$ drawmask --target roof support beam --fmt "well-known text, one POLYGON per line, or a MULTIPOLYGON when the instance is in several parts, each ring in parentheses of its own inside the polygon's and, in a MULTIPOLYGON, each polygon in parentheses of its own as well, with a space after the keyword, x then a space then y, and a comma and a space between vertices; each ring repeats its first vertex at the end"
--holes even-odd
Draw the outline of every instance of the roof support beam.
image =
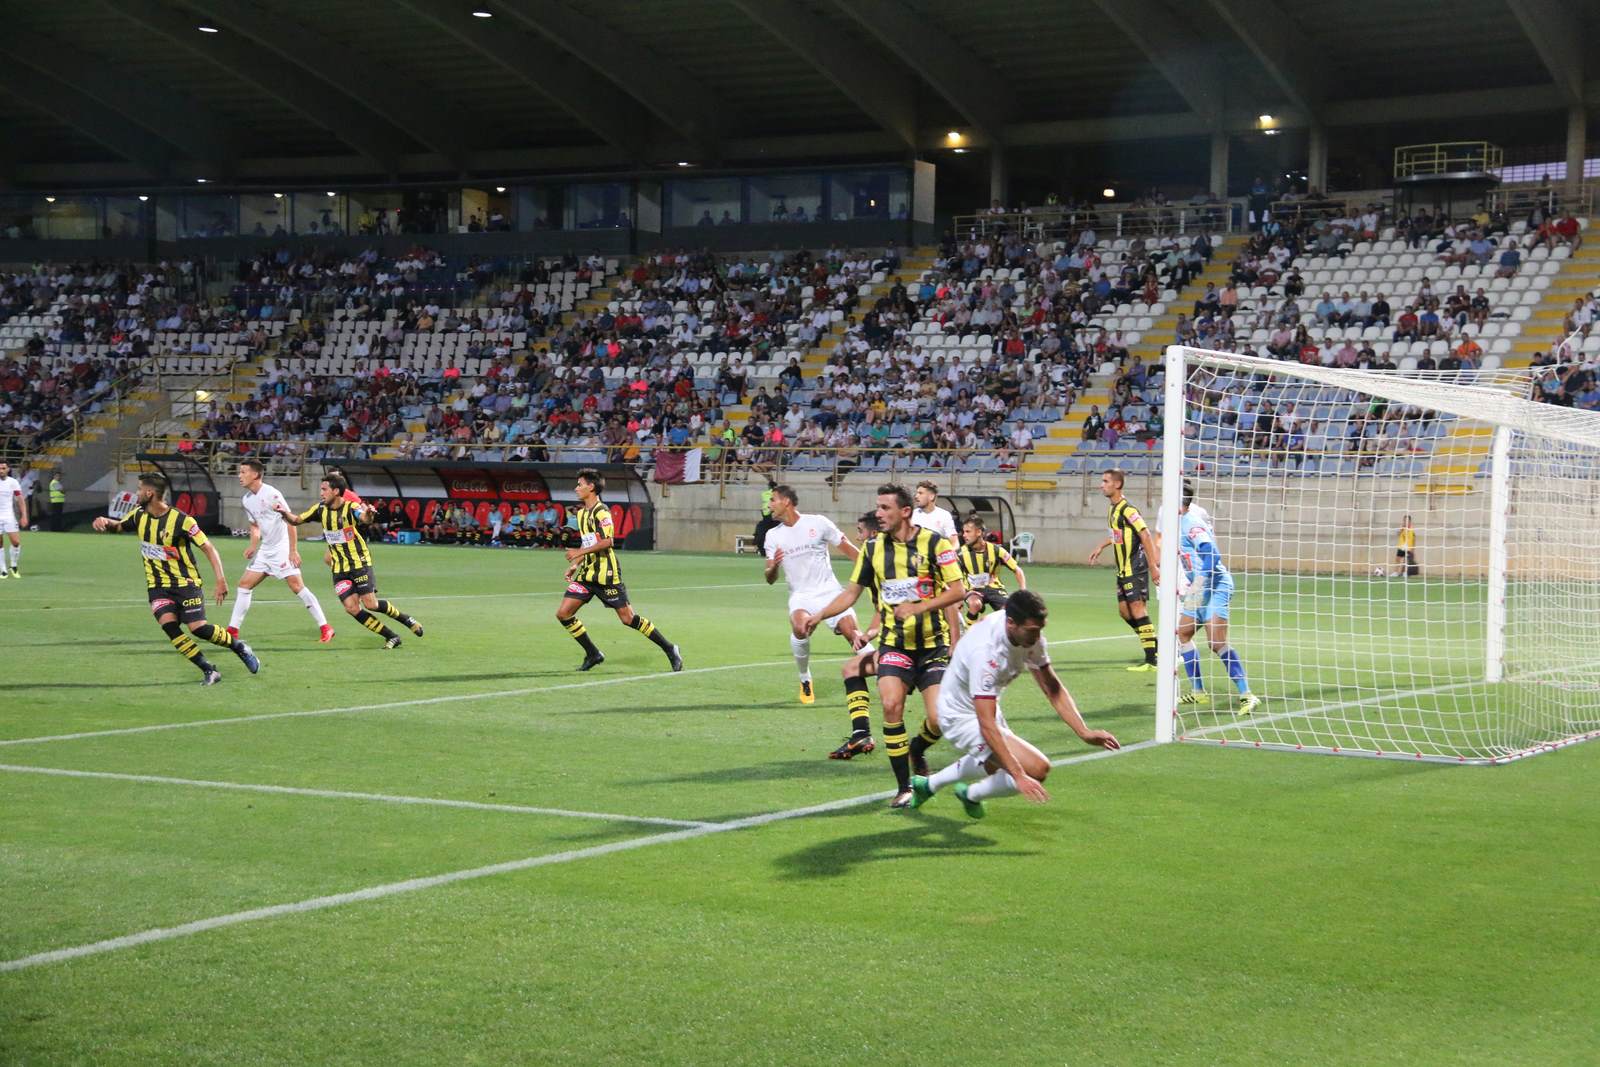
POLYGON ((1322 54, 1291 22, 1288 15, 1271 0, 1210 0, 1211 6, 1258 59, 1289 100, 1316 121, 1320 121, 1322 108, 1327 98, 1331 75, 1322 54))
POLYGON ((493 7, 570 52, 699 148, 698 156, 710 159, 717 156, 717 143, 726 125, 723 117, 728 105, 698 80, 633 39, 610 28, 602 27, 558 0, 497 0, 493 7))
POLYGON ((153 0, 104 0, 103 6, 112 13, 136 21, 232 75, 245 80, 331 133, 365 156, 385 174, 395 174, 408 139, 379 116, 306 75, 304 71, 231 34, 199 34, 192 18, 153 0))
POLYGON ((917 143, 915 88, 912 79, 886 67, 881 56, 850 38, 831 31, 827 24, 798 7, 766 0, 730 0, 737 7, 810 64, 907 149, 914 149, 917 143))
POLYGON ((1194 38, 1173 24, 1173 15, 1152 0, 1094 0, 1095 5, 1135 44, 1201 119, 1214 129, 1221 124, 1225 104, 1224 81, 1220 62, 1213 56, 1197 50, 1194 38))
POLYGON ((186 5, 228 31, 237 33, 328 84, 366 110, 379 115, 398 128, 409 132, 417 141, 447 158, 457 170, 469 169, 474 136, 482 136, 469 114, 441 102, 437 97, 406 79, 401 73, 356 53, 295 19, 292 10, 233 0, 185 0, 186 5))
POLYGON ((955 42, 953 37, 930 24, 928 18, 911 10, 900 0, 835 0, 835 4, 858 22, 980 130, 993 138, 1002 134, 1005 124, 1015 118, 1019 110, 1013 89, 1002 76, 955 42))
POLYGON ((186 153, 211 174, 231 178, 235 148, 230 130, 216 114, 198 101, 111 65, 101 59, 78 50, 76 46, 17 27, 9 27, 0 37, 0 54, 63 81, 186 153))
POLYGON ((597 82, 587 66, 548 42, 471 16, 467 5, 449 0, 393 0, 398 4, 436 25, 532 87, 578 119, 608 144, 625 149, 633 159, 642 157, 649 142, 649 118, 642 107, 606 81, 597 82))
POLYGON ((1584 72, 1583 51, 1586 43, 1583 31, 1582 16, 1583 5, 1565 0, 1507 0, 1508 5, 1554 81, 1566 97, 1569 104, 1578 105, 1584 103, 1584 72))
POLYGON ((162 179, 168 174, 171 152, 165 143, 142 129, 126 122, 97 101, 62 81, 48 75, 7 63, 0 63, 0 88, 35 108, 44 111, 105 147, 118 156, 135 164, 149 176, 162 179))

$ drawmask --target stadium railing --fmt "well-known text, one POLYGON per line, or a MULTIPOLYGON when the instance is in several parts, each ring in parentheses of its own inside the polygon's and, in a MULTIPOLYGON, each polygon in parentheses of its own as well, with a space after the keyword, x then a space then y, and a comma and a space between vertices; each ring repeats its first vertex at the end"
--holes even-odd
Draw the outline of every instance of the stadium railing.
POLYGON ((1069 240, 1086 227, 1093 227, 1100 237, 1177 236, 1202 232, 1228 232, 1241 228, 1245 201, 1230 200, 1201 204, 1175 204, 1149 207, 1110 203, 1078 208, 1045 207, 999 214, 985 213, 955 216, 952 221, 956 240, 966 241, 981 237, 994 238, 1006 233, 1019 233, 1027 240, 1069 240))

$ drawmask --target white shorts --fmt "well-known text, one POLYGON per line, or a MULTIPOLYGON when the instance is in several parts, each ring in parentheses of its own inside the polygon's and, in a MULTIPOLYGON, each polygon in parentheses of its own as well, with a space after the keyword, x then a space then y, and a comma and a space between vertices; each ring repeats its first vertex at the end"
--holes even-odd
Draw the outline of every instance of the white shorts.
MULTIPOLYGON (((985 762, 994 754, 982 735, 978 719, 975 714, 951 715, 942 706, 939 710, 939 723, 943 738, 959 751, 974 758, 980 763, 985 762)), ((997 707, 996 714, 997 724, 1002 731, 1010 732, 1003 711, 997 707)))
POLYGON ((0 516, 0 534, 20 533, 20 528, 14 515, 0 516))
POLYGON ((291 564, 286 555, 277 555, 258 552, 248 563, 247 572, 261 573, 273 578, 284 579, 300 575, 300 568, 291 564))
MULTIPOLYGON (((843 586, 836 585, 832 587, 792 593, 789 599, 789 612, 791 616, 797 611, 815 612, 825 607, 843 591, 843 586)), ((853 608, 823 621, 835 633, 839 632, 839 627, 845 616, 855 620, 853 608)))

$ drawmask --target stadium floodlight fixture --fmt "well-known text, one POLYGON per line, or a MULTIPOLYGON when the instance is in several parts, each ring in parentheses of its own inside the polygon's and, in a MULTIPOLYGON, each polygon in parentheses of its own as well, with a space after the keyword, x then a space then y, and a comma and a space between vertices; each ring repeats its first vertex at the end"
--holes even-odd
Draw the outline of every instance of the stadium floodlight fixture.
POLYGON ((282 192, 275 192, 272 194, 275 199, 281 199, 285 196, 282 192))
POLYGON ((47 203, 54 203, 57 197, 48 195, 44 198, 47 203))
POLYGON ((962 133, 957 130, 949 130, 946 135, 946 141, 952 145, 958 145, 962 143, 964 138, 962 133))
POLYGON ((1265 136, 1276 136, 1282 131, 1275 129, 1267 129, 1262 131, 1265 136))
POLYGON ((203 184, 207 183, 208 179, 204 177, 196 177, 196 183, 203 184))
POLYGON ((210 34, 216 34, 220 32, 218 28, 210 25, 199 25, 197 28, 199 32, 210 34))
POLYGON ((149 200, 149 196, 144 194, 140 194, 137 199, 141 202, 146 202, 149 200))
POLYGON ((337 196, 337 193, 334 191, 327 191, 326 196, 331 198, 337 196))
POLYGON ((1102 193, 1103 197, 1108 200, 1114 200, 1116 196, 1116 190, 1112 187, 1107 187, 1103 188, 1102 193))
POLYGON ((685 168, 691 166, 691 161, 685 161, 681 160, 677 162, 677 166, 681 168, 685 168))
POLYGON ((1275 117, 1267 113, 1263 113, 1258 116, 1258 121, 1264 126, 1272 124, 1275 117))
POLYGON ((505 186, 495 186, 494 191, 498 194, 503 194, 507 191, 505 186))
POLYGON ((953 150, 954 154, 965 154, 967 150, 964 148, 956 148, 953 150))
POLYGON ((492 12, 481 9, 476 9, 471 12, 473 17, 483 19, 493 18, 494 16, 492 12))

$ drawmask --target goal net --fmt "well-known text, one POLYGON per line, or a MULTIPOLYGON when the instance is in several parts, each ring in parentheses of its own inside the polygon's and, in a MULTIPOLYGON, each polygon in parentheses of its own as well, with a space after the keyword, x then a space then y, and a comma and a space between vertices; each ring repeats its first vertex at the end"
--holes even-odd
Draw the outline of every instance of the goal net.
POLYGON ((1600 734, 1600 415, 1529 401, 1526 375, 1459 370, 1431 376, 1314 366, 1173 346, 1166 354, 1157 739, 1464 763, 1502 763, 1600 734), (1193 589, 1169 578, 1185 562, 1197 573, 1193 589), (1239 694, 1247 688, 1261 703, 1242 715, 1239 694), (1199 547, 1209 534, 1217 552, 1199 547), (1192 493, 1187 510, 1172 506, 1192 493), (1192 650, 1181 639, 1192 628, 1192 650))

